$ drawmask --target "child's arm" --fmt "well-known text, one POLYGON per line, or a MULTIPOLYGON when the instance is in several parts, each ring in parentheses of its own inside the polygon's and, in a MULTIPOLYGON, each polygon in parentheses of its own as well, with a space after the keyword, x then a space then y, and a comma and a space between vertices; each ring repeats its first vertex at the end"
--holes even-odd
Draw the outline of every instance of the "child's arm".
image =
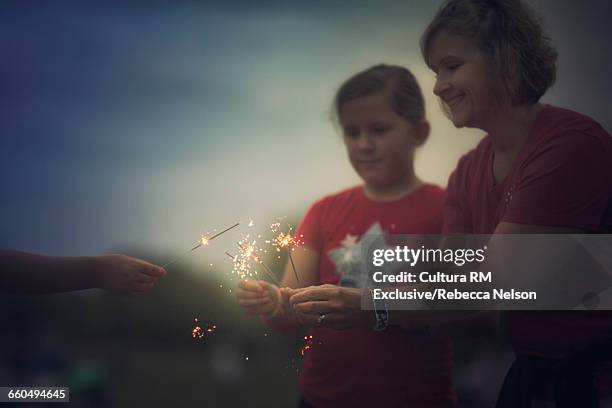
POLYGON ((158 278, 166 274, 164 269, 139 259, 123 255, 112 255, 92 257, 55 257, 38 255, 24 252, 7 250, 0 250, 0 291, 19 294, 46 294, 96 288, 106 289, 112 292, 124 294, 136 294, 143 293, 151 289, 158 278))

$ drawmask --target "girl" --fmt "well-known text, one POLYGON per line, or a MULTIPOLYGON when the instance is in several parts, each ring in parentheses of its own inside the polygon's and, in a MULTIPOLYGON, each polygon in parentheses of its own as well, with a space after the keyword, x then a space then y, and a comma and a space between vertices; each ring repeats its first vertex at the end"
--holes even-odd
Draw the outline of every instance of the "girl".
MULTIPOLYGON (((415 149, 428 139, 430 127, 425 118, 423 97, 414 76, 407 70, 398 66, 378 65, 359 73, 345 82, 336 93, 334 106, 351 164, 364 183, 321 199, 311 206, 296 232, 305 242, 303 250, 295 253, 294 260, 300 275, 299 287, 322 285, 302 291, 276 288, 263 282, 242 281, 237 296, 241 305, 250 313, 262 315, 273 325, 295 325, 299 323, 311 327, 314 346, 306 355, 300 377, 301 407, 411 406, 455 407, 455 397, 452 390, 452 351, 447 337, 433 335, 426 329, 407 330, 388 324, 386 315, 361 310, 361 286, 367 277, 360 250, 365 233, 435 234, 441 231, 443 192, 439 187, 423 183, 415 174, 413 165, 415 149), (297 313, 290 313, 286 305, 290 294, 297 313), (316 310, 307 310, 314 304, 316 310)), ((283 285, 292 288, 299 286, 289 268, 284 274, 283 285)))
MULTIPOLYGON (((557 54, 532 11, 519 0, 450 0, 442 6, 424 33, 421 42, 424 59, 437 76, 433 92, 439 97, 455 127, 472 127, 484 130, 487 135, 474 150, 462 157, 450 178, 444 208, 444 233, 504 234, 531 233, 593 233, 609 231, 612 224, 612 144, 610 136, 600 125, 587 116, 568 110, 540 103, 540 99, 555 81, 557 54)), ((559 406, 592 406, 596 402, 595 385, 601 390, 612 389, 610 376, 601 370, 605 360, 598 352, 600 342, 610 338, 612 319, 610 313, 590 312, 510 312, 508 316, 509 331, 518 358, 506 380, 497 406, 528 407, 540 381, 552 385, 559 406)))

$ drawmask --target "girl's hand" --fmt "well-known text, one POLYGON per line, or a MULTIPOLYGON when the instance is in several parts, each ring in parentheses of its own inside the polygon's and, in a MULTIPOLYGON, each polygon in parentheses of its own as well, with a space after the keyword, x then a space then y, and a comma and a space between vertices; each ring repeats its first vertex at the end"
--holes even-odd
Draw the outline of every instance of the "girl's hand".
POLYGON ((280 312, 282 295, 280 290, 277 286, 261 280, 257 281, 251 280, 241 280, 238 286, 239 288, 236 295, 239 304, 248 314, 255 315, 261 315, 265 317, 272 317, 280 312))

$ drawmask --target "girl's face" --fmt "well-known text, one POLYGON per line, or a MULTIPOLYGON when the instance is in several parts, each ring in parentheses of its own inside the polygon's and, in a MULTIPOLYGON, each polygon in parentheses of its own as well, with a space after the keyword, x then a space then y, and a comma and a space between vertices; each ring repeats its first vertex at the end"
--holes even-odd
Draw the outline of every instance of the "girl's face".
MULTIPOLYGON (((413 177, 413 159, 415 147, 423 142, 428 135, 421 135, 423 126, 416 126, 406 119, 398 115, 392 108, 388 97, 384 92, 363 97, 346 102, 340 109, 339 117, 349 158, 354 169, 367 185, 378 189, 391 188, 396 188, 406 181, 406 177, 413 177)), ((427 127, 427 134, 429 129, 427 122, 423 121, 427 127)))
POLYGON ((500 106, 498 87, 495 83, 492 65, 487 58, 476 45, 466 38, 442 30, 434 36, 429 49, 429 66, 436 74, 436 81, 433 91, 447 107, 452 121, 456 127, 466 127, 487 128, 495 110, 500 106))

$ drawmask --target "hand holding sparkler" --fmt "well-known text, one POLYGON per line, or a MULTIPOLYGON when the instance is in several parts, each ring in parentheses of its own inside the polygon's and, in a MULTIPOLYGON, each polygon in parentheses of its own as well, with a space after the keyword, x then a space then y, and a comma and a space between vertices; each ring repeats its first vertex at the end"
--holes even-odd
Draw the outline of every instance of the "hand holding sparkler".
POLYGON ((151 289, 158 278, 165 275, 166 271, 162 268, 139 259, 123 255, 113 255, 86 257, 66 257, 46 256, 25 252, 9 250, 0 250, 0 259, 4 270, 0 270, 0 292, 4 292, 24 294, 45 294, 65 292, 87 289, 99 288, 122 294, 138 294, 143 293, 151 289))
POLYGON ((335 285, 326 284, 297 289, 289 289, 289 301, 296 319, 303 325, 310 327, 323 326, 339 330, 356 327, 373 325, 374 313, 362 310, 361 306, 362 296, 362 290, 358 288, 348 288, 335 285))
POLYGON ((97 276, 98 286, 103 289, 116 293, 133 295, 138 294, 142 294, 152 289, 156 281, 167 273, 164 268, 149 263, 143 260, 123 255, 109 255, 101 257, 98 268, 94 272, 97 276))
POLYGON ((264 281, 242 280, 239 283, 236 295, 239 304, 248 314, 255 315, 273 315, 277 310, 280 303, 280 291, 275 285, 271 285, 264 281))
POLYGON ((261 316, 268 319, 275 318, 281 315, 286 316, 290 313, 288 292, 274 285, 262 280, 257 281, 251 280, 240 280, 236 297, 239 304, 248 314, 261 316))

